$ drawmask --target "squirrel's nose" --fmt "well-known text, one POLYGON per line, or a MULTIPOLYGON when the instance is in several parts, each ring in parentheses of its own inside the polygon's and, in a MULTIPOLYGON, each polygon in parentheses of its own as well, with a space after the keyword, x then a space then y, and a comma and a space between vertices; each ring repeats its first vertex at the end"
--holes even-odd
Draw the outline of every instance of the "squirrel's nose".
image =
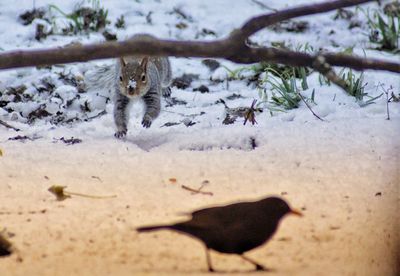
POLYGON ((129 86, 128 89, 129 93, 132 94, 134 93, 134 88, 131 86, 129 86))

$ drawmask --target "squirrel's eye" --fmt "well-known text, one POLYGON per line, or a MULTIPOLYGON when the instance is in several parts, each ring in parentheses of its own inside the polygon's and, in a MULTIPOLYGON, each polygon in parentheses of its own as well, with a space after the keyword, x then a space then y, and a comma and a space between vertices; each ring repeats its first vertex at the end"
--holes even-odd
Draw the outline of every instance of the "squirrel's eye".
POLYGON ((123 79, 121 75, 119 78, 122 83, 123 79))
POLYGON ((145 82, 146 78, 144 74, 141 76, 141 81, 144 82, 145 82))

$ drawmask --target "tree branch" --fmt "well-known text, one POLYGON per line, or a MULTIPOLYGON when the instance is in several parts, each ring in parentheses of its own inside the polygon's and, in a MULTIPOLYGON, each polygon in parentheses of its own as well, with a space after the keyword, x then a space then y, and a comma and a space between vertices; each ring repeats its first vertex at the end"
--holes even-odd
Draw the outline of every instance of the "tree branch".
POLYGON ((301 16, 310 15, 327 12, 338 9, 365 3, 373 1, 374 0, 337 0, 335 1, 329 1, 317 4, 306 5, 279 11, 275 13, 264 15, 259 16, 251 19, 245 23, 238 33, 233 33, 233 36, 237 37, 238 39, 243 40, 253 34, 268 26, 272 25, 279 22, 301 16))
POLYGON ((327 53, 314 55, 286 50, 265 47, 255 48, 250 47, 245 44, 247 37, 269 25, 295 17, 320 13, 372 1, 373 0, 337 0, 317 4, 302 6, 256 17, 244 24, 242 28, 234 31, 228 38, 214 41, 180 41, 140 38, 119 42, 107 42, 100 44, 77 45, 60 48, 7 52, 0 54, 0 69, 16 68, 30 66, 39 66, 63 63, 84 62, 95 59, 115 58, 120 56, 137 55, 188 57, 204 57, 222 58, 239 63, 253 63, 261 61, 267 61, 271 63, 278 63, 296 66, 305 66, 312 67, 318 56, 323 56, 330 65, 347 67, 359 70, 367 69, 388 71, 400 73, 400 63, 384 61, 375 59, 369 59, 340 54, 327 53))

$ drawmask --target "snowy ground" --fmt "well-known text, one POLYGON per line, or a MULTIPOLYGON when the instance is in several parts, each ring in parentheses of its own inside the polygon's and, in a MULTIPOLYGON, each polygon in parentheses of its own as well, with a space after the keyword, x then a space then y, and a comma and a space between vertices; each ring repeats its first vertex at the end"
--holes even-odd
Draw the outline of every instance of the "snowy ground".
MULTIPOLYGON (((387 120, 386 95, 365 107, 335 86, 319 85, 318 74, 312 73, 308 78, 309 89, 299 91, 307 98, 315 91, 313 109, 324 121, 317 120, 303 103, 296 109, 270 114, 271 103, 261 104, 265 111, 256 115, 257 124, 244 124, 241 117, 234 124, 224 125, 225 106, 217 101, 223 99, 229 107, 250 106, 254 98, 262 102, 259 89, 245 80, 227 80, 228 71, 242 67, 219 59, 223 66, 212 72, 198 59, 171 59, 175 78, 189 73, 199 76, 185 89, 172 88, 172 96, 179 104, 164 99, 162 113, 149 130, 141 127, 142 108, 137 104, 132 111, 127 140, 116 140, 108 91, 79 91, 85 73, 102 64, 113 64, 108 60, 59 66, 0 71, 0 119, 22 130, 18 132, 0 126, 0 148, 4 155, 0 159, 0 228, 16 235, 10 238, 20 252, 23 262, 17 262, 16 257, 0 259, 0 275, 109 275, 206 273, 204 252, 199 243, 178 234, 166 232, 138 235, 132 230, 138 225, 178 220, 177 213, 210 205, 262 197, 272 194, 283 195, 293 206, 304 209, 304 218, 286 218, 273 241, 249 254, 281 275, 396 275, 400 270, 399 204, 400 103, 389 102, 391 120, 387 120), (62 202, 56 202, 46 188, 52 185, 65 185, 72 191, 98 195, 116 194, 118 198, 98 200, 74 197, 62 202), (203 190, 212 192, 213 196, 192 194, 180 187, 186 185, 197 189, 205 179, 210 183, 203 190), (201 85, 207 85, 209 94, 192 90, 201 85), (80 143, 69 145, 64 142, 72 137, 80 139, 80 143), (9 89, 26 85, 21 95, 9 89)), ((146 32, 162 38, 209 40, 224 37, 251 16, 270 12, 251 0, 182 1, 104 1, 100 4, 107 8, 110 24, 108 29, 122 39, 136 33, 146 32), (126 29, 118 29, 113 25, 122 14, 125 18, 126 29), (172 11, 182 10, 186 18, 172 11)), ((314 48, 338 52, 352 46, 359 55, 394 60, 400 56, 370 49, 365 16, 359 11, 355 17, 362 26, 348 30, 349 22, 343 19, 334 21, 332 13, 298 19, 308 21, 309 27, 304 33, 278 32, 267 29, 253 37, 252 41, 264 45, 279 41, 294 45, 308 43, 314 48)), ((24 27, 18 19, 19 14, 33 7, 33 2, 1 0, 0 5, 0 50, 28 49, 66 45, 72 42, 86 43, 104 41, 101 33, 71 36, 51 35, 39 42, 35 40, 35 22, 24 27)), ((366 71, 365 76, 365 91, 373 98, 391 87, 396 96, 400 91, 400 75, 383 72, 366 71)), ((251 268, 237 257, 215 254, 213 259, 218 270, 247 272, 251 268)), ((35 0, 35 6, 40 8, 52 3, 67 13, 73 10, 76 1, 51 1, 35 0)), ((280 9, 309 1, 274 1, 261 1, 271 8, 280 9)), ((265 92, 271 98, 271 86, 265 85, 265 92)), ((64 18, 56 18, 59 27, 66 22, 64 18)), ((378 8, 374 3, 363 7, 378 8)))

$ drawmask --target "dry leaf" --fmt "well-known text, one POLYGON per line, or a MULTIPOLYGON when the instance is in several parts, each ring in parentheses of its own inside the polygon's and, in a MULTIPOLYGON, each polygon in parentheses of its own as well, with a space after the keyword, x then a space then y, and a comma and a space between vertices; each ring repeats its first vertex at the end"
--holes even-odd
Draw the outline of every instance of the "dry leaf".
POLYGON ((66 195, 64 191, 67 186, 63 186, 53 185, 47 190, 50 192, 55 195, 58 201, 61 201, 71 197, 70 195, 66 195))

